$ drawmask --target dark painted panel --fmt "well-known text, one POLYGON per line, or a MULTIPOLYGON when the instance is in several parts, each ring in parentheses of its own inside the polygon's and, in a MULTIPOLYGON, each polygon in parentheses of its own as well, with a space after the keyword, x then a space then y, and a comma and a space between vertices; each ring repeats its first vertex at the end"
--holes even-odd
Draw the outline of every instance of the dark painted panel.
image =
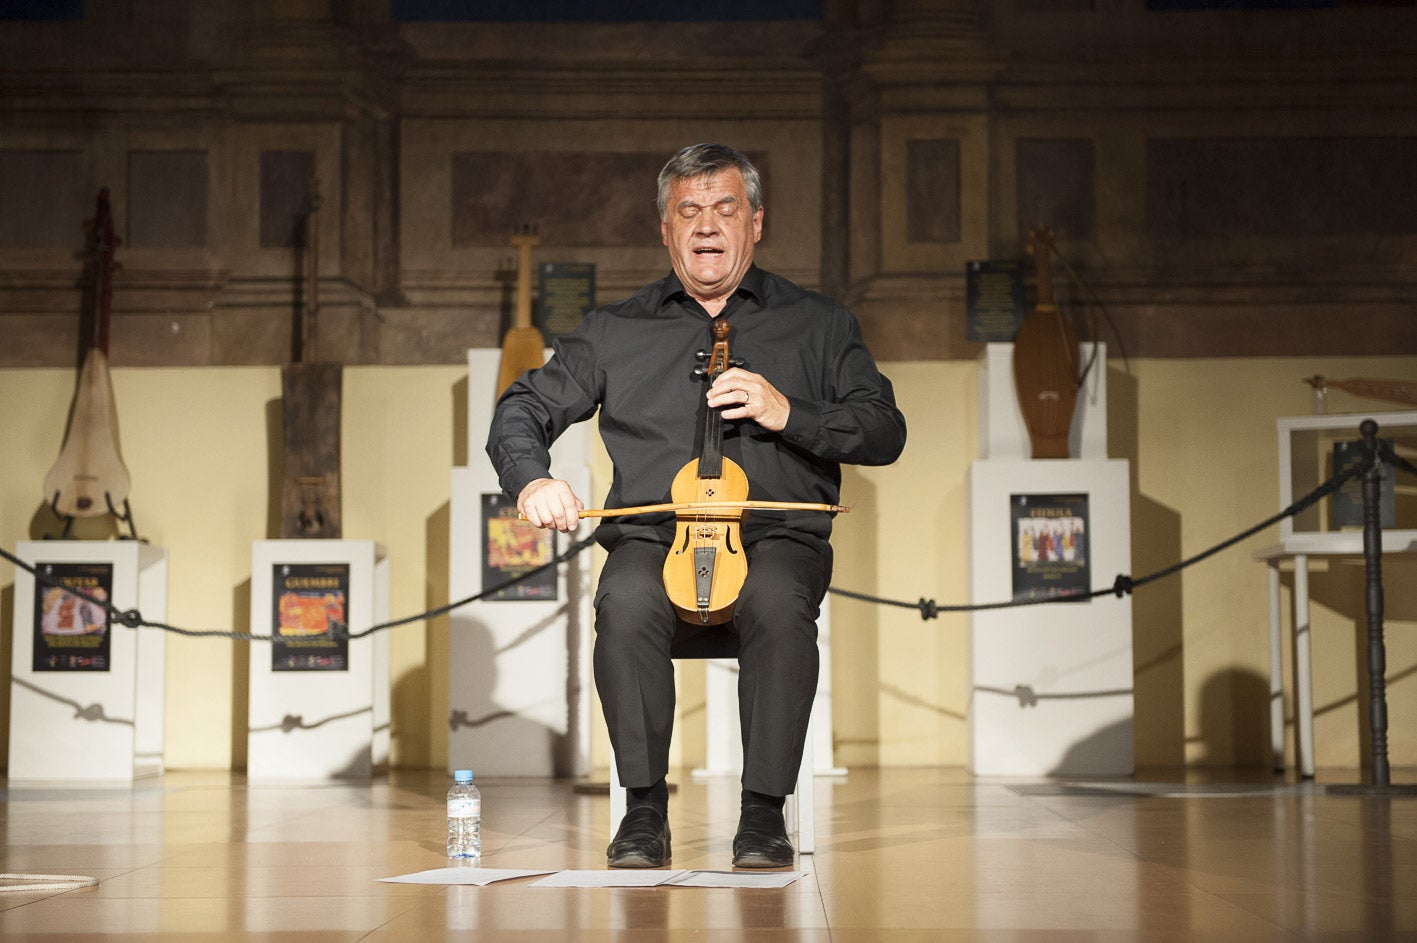
POLYGON ((911 243, 944 243, 960 241, 962 229, 960 205, 960 144, 954 139, 908 140, 906 158, 907 196, 906 215, 907 241, 911 243))
POLYGON ((128 226, 128 244, 133 247, 204 247, 207 242, 208 166, 206 151, 134 151, 129 154, 128 226))
POLYGON ((260 160, 260 244, 262 248, 283 248, 296 246, 302 238, 303 222, 308 211, 310 187, 315 169, 315 154, 311 151, 272 151, 263 151, 260 160))
POLYGON ((30 248, 83 247, 85 243, 85 221, 93 216, 95 193, 89 192, 85 182, 83 152, 76 150, 0 150, 0 246, 30 248))
POLYGON ((1094 145, 1090 139, 1019 139, 1016 144, 1017 231, 1021 237, 1037 225, 1049 226, 1058 237, 1066 239, 1089 239, 1093 236, 1095 220, 1094 175, 1094 145))
POLYGON ((1314 237, 1356 234, 1392 235, 1417 233, 1417 189, 1412 186, 1413 167, 1417 167, 1417 138, 1186 139, 1154 139, 1147 141, 1146 223, 1149 234, 1176 239, 1252 236, 1275 237, 1314 237))

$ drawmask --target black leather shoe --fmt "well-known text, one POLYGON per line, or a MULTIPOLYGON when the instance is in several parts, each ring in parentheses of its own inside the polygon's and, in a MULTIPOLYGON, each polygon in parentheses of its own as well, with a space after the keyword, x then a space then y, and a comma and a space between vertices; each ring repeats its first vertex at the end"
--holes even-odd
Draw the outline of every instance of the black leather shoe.
POLYGON ((787 836, 782 812, 765 806, 750 806, 742 810, 738 829, 733 841, 733 866, 741 868, 773 868, 789 866, 793 863, 794 849, 787 836))
POLYGON ((607 849, 608 867, 627 868, 655 868, 664 866, 671 858, 670 830, 665 812, 652 805, 642 805, 631 808, 625 815, 614 838, 607 849))

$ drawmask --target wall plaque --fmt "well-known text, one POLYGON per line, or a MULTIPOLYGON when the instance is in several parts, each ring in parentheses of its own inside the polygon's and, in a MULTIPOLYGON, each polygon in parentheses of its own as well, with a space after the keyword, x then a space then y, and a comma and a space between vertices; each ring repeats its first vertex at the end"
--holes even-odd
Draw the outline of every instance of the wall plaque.
POLYGON ((1023 264, 1021 260, 968 261, 966 269, 967 340, 973 342, 1012 342, 1025 316, 1025 290, 1023 264))
POLYGON ((590 263, 548 263, 539 266, 539 301, 535 321, 548 343, 556 337, 573 333, 586 315, 595 307, 595 265, 590 263))

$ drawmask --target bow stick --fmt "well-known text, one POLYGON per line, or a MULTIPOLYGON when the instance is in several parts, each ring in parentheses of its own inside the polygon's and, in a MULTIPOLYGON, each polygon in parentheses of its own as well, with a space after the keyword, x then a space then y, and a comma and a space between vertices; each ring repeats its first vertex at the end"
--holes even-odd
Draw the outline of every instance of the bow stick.
MULTIPOLYGON (((577 515, 582 518, 625 516, 676 511, 706 511, 738 509, 794 510, 847 513, 851 507, 831 504, 754 500, 741 501, 665 503, 622 508, 584 509, 577 515)), ((525 520, 525 514, 519 514, 519 519, 525 520)))

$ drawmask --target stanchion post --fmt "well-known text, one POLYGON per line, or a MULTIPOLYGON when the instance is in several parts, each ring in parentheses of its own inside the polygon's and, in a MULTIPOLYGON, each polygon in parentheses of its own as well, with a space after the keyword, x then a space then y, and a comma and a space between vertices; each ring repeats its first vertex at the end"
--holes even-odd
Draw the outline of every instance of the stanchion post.
POLYGON ((1364 469, 1362 476, 1363 525, 1363 544, 1365 563, 1368 671, 1369 689, 1369 722, 1371 738, 1371 786, 1384 789, 1390 785, 1390 777, 1387 737, 1388 722, 1385 689, 1384 597, 1381 572, 1382 542, 1380 511, 1380 491, 1382 464, 1379 458, 1377 438, 1378 425, 1373 419, 1366 419, 1359 425, 1363 443, 1364 469))

